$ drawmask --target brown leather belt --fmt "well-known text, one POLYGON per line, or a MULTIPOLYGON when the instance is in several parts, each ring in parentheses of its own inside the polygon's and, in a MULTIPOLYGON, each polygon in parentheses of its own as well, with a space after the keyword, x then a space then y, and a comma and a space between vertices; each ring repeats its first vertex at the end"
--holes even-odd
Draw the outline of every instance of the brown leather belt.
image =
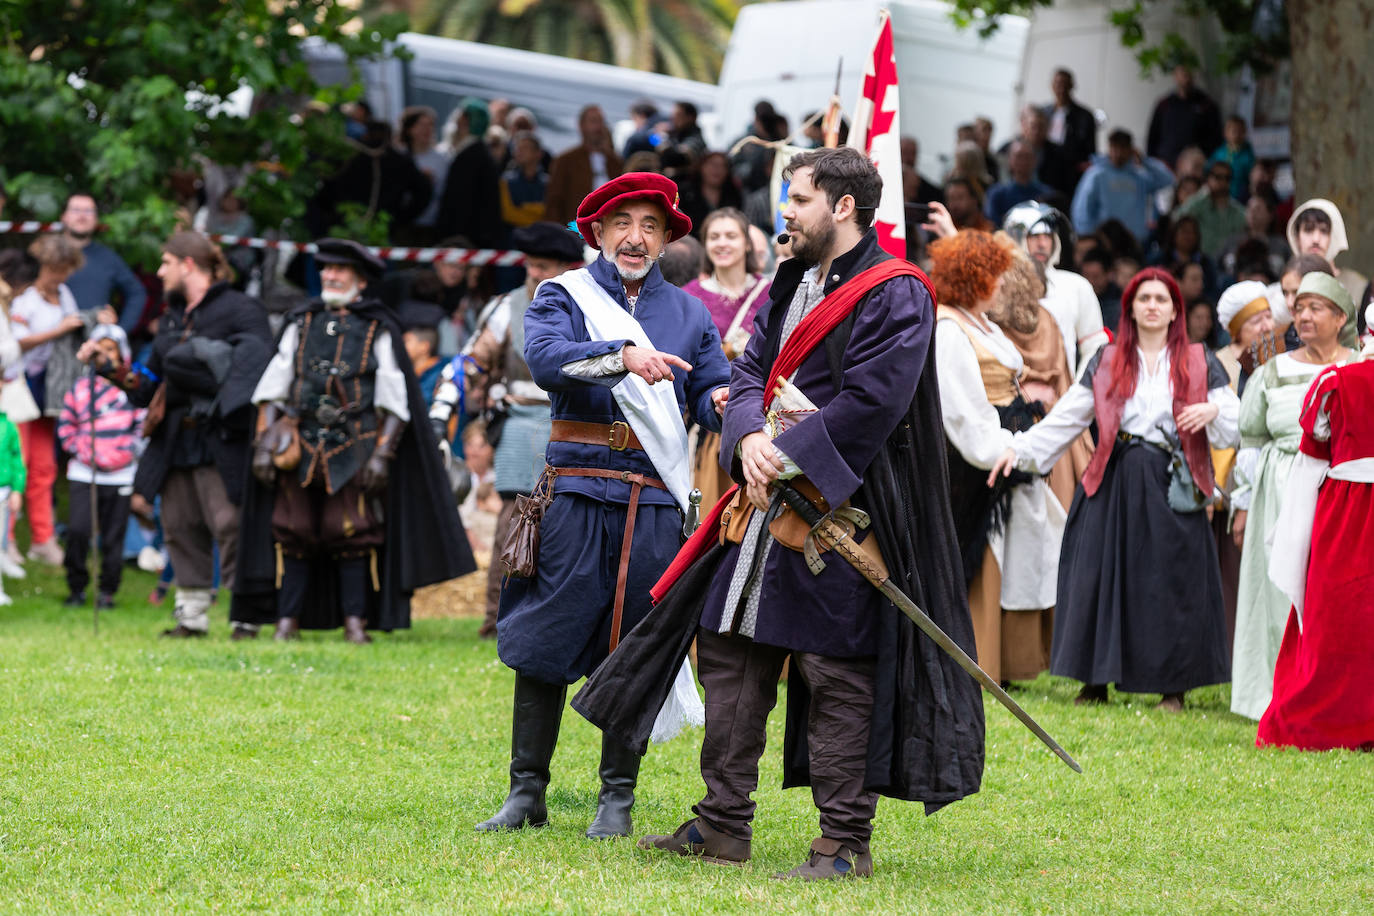
POLYGON ((643 450, 643 447, 629 424, 621 420, 610 424, 564 420, 553 420, 550 441, 568 442, 582 444, 606 446, 615 451, 630 449, 643 450))
MULTIPOLYGON (((667 486, 660 480, 636 473, 597 468, 548 468, 554 476, 575 477, 587 477, 619 480, 632 486, 620 554, 609 644, 609 651, 614 651, 618 644, 622 622, 627 576, 640 492, 643 487, 647 486, 667 491, 667 486)), ((576 426, 608 428, 605 424, 582 423, 571 423, 571 421, 554 421, 556 430, 558 422, 565 422, 576 426)))

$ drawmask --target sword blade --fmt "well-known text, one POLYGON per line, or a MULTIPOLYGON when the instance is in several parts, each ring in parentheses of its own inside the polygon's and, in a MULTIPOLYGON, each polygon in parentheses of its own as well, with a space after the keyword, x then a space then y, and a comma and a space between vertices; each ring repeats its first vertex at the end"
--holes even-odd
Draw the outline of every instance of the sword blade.
POLYGON ((924 633, 992 695, 1075 772, 1082 773, 1082 767, 1019 704, 916 604, 889 579, 878 582, 872 577, 848 532, 829 516, 822 516, 811 501, 785 481, 776 481, 775 485, 788 505, 831 544, 832 551, 864 574, 865 578, 889 599, 924 633))
POLYGON ((1027 712, 985 671, 927 615, 889 580, 878 589, 888 598, 963 669, 972 676, 1021 722, 1072 769, 1082 774, 1082 768, 1044 728, 1027 712))

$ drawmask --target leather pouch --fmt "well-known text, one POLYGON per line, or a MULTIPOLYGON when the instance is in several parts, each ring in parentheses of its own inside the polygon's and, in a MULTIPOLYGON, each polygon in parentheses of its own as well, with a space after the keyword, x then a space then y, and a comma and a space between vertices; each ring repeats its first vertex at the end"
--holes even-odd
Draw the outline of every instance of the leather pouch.
POLYGON ((505 541, 501 546, 500 561, 506 575, 521 578, 530 578, 536 575, 542 518, 553 498, 552 486, 554 474, 551 468, 547 468, 531 495, 516 497, 512 523, 505 541))
POLYGON ((747 498, 745 490, 741 485, 731 501, 722 512, 720 523, 720 543, 742 544, 754 508, 747 498))

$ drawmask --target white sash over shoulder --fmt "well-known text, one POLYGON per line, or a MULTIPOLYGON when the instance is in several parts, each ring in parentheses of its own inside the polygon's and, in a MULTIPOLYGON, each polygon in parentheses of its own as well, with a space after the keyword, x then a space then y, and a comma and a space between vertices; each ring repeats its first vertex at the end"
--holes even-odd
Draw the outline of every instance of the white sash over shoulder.
MULTIPOLYGON (((692 480, 686 429, 672 384, 650 385, 636 374, 628 373, 612 389, 612 393, 662 480, 682 510, 687 512, 692 480)), ((595 280, 586 268, 578 268, 546 281, 563 287, 582 311, 587 330, 593 339, 608 340, 626 339, 641 347, 657 350, 640 323, 614 300, 595 280)), ((704 725, 704 710, 688 660, 684 658, 668 697, 658 715, 650 739, 659 744, 673 737, 686 725, 704 725)))
MULTIPOLYGON (((692 480, 686 429, 673 384, 650 385, 636 374, 628 373, 612 389, 612 393, 662 480, 682 510, 687 512, 692 480)), ((594 279, 587 268, 578 268, 546 281, 563 286, 581 310, 589 333, 594 340, 629 340, 639 347, 657 349, 640 323, 607 293, 594 279)))

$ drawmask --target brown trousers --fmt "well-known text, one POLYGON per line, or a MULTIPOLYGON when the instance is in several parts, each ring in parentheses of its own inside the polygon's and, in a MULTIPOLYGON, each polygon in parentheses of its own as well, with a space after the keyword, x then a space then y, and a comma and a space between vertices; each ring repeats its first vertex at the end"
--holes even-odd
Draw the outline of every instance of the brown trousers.
POLYGON ((300 487, 295 471, 279 473, 272 520, 273 535, 286 555, 306 558, 317 553, 336 555, 364 553, 382 546, 384 531, 379 509, 381 497, 367 496, 356 477, 333 495, 327 494, 322 484, 300 487))
POLYGON ((755 804, 751 797, 758 784, 758 763, 765 746, 767 716, 776 703, 779 676, 789 655, 811 693, 807 732, 813 800, 819 810, 822 837, 838 841, 857 853, 867 853, 878 795, 865 789, 869 726, 874 693, 874 660, 829 657, 759 644, 745 637, 726 637, 700 629, 697 636, 698 673, 705 690, 706 724, 700 764, 707 795, 692 809, 714 828, 739 839, 750 840, 755 804))
POLYGON ((162 520, 167 551, 174 570, 175 584, 180 588, 212 588, 214 570, 213 547, 219 545, 221 581, 227 589, 234 586, 241 510, 229 500, 218 468, 212 464, 200 467, 172 469, 168 473, 161 492, 162 520))

